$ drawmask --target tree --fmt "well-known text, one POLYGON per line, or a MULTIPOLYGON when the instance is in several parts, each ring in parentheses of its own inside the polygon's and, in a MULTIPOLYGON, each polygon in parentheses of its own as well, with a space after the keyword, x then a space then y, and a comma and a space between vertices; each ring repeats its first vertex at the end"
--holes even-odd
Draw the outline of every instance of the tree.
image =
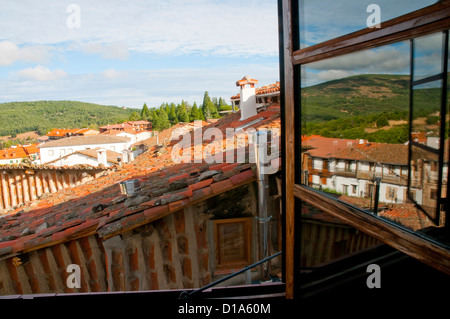
POLYGON ((170 112, 169 110, 168 116, 170 123, 173 125, 179 122, 177 115, 175 104, 172 103, 170 107, 170 112))
POLYGON ((145 102, 141 111, 141 114, 140 115, 143 120, 147 120, 150 116, 150 112, 146 104, 145 102))
POLYGON ((380 116, 376 122, 377 128, 383 127, 384 126, 388 126, 389 124, 388 120, 385 115, 380 116))
POLYGON ((189 121, 191 122, 195 120, 203 120, 203 115, 202 111, 198 108, 196 103, 195 101, 190 111, 189 116, 189 121))
POLYGON ((202 107, 202 110, 205 120, 213 118, 220 118, 220 116, 216 107, 216 106, 211 99, 207 91, 205 91, 202 107))
POLYGON ((141 119, 141 118, 137 112, 135 110, 129 117, 129 121, 136 121, 141 119))
POLYGON ((186 106, 184 102, 184 101, 179 105, 177 107, 177 117, 180 122, 189 122, 189 117, 186 106))
POLYGON ((153 126, 155 130, 160 131, 161 131, 170 127, 171 126, 170 123, 168 115, 165 111, 165 110, 164 106, 157 111, 157 115, 155 119, 154 118, 153 126))

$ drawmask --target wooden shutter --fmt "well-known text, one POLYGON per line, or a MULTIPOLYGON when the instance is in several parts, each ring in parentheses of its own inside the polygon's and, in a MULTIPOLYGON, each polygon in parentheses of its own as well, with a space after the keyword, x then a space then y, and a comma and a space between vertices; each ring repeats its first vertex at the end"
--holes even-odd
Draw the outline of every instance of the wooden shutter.
POLYGON ((235 218, 231 219, 214 220, 214 230, 216 246, 216 269, 228 269, 245 267, 251 263, 251 255, 250 251, 251 245, 251 218, 235 218))

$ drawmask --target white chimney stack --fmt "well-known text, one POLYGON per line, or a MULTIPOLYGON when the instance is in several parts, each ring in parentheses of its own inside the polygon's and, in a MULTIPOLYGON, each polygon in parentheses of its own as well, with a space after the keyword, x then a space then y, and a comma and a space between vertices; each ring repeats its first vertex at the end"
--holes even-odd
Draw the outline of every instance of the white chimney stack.
POLYGON ((256 101, 256 96, 255 89, 254 85, 258 83, 258 80, 249 78, 251 77, 247 76, 236 82, 236 86, 240 86, 240 104, 241 116, 240 120, 242 121, 257 114, 256 101))
POLYGON ((123 163, 129 163, 128 152, 127 150, 123 150, 122 153, 122 159, 123 163))
POLYGON ((98 166, 104 165, 102 166, 107 167, 107 158, 106 149, 100 148, 102 149, 98 149, 97 152, 98 166))

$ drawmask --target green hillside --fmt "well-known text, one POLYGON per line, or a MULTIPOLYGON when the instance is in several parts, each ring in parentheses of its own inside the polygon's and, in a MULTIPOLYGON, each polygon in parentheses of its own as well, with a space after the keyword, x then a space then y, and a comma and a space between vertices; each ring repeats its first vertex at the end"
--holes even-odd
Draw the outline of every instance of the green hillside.
POLYGON ((308 121, 319 121, 335 119, 370 113, 375 113, 395 111, 406 111, 408 107, 408 94, 409 76, 382 75, 360 75, 331 81, 302 89, 302 105, 307 107, 308 121))
POLYGON ((125 109, 115 106, 109 106, 73 101, 35 101, 31 102, 13 102, 0 104, 0 136, 14 135, 29 131, 37 131, 42 135, 54 128, 80 128, 87 127, 96 128, 103 125, 122 122, 126 120, 135 109, 125 109))
MULTIPOLYGON (((404 122, 408 120, 409 106, 409 76, 401 75, 359 75, 331 81, 302 89, 302 134, 316 134, 328 137, 347 138, 352 139, 361 138, 376 142, 402 143, 408 140, 408 126, 404 122)), ((423 117, 431 119, 433 113, 439 110, 440 101, 439 90, 435 88, 428 88, 414 91, 416 109, 413 118, 423 117)))

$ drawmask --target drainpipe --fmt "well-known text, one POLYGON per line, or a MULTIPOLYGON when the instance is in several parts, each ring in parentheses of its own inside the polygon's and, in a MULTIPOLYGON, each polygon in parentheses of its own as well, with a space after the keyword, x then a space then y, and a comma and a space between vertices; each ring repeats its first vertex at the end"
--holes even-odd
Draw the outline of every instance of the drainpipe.
POLYGON ((381 177, 376 177, 375 180, 375 185, 376 183, 375 190, 374 208, 374 214, 377 215, 378 215, 378 210, 379 198, 379 194, 381 181, 381 177))
MULTIPOLYGON (((269 223, 272 216, 269 216, 268 208, 269 200, 269 181, 267 169, 264 167, 271 162, 267 160, 268 140, 271 136, 270 132, 265 130, 257 132, 253 135, 253 143, 257 170, 258 192, 258 216, 256 217, 258 221, 259 239, 259 259, 263 259, 269 256, 269 237, 270 232, 269 223)), ((271 269, 270 260, 268 262, 261 264, 261 282, 271 281, 270 277, 271 269)))

